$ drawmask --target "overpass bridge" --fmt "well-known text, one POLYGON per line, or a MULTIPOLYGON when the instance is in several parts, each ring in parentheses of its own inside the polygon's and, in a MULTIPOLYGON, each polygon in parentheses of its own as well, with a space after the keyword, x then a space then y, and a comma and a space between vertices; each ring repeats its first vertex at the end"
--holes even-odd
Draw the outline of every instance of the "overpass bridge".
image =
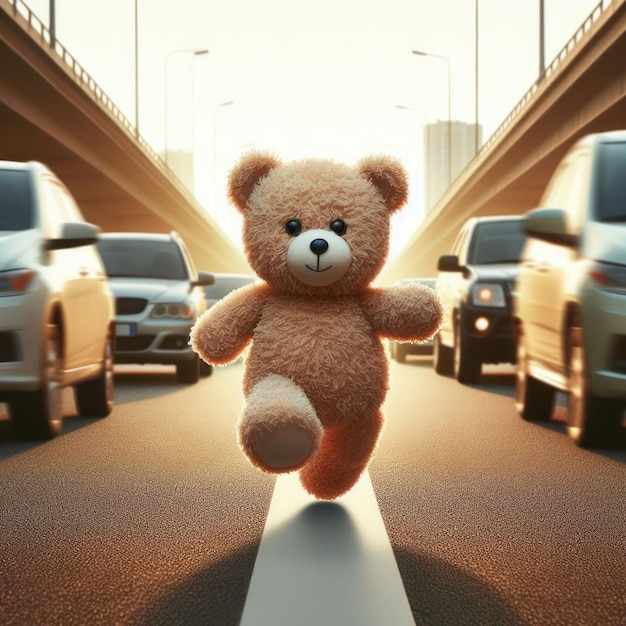
POLYGON ((381 282, 390 282, 406 277, 432 276, 436 273, 437 257, 450 251, 455 237, 464 221, 471 216, 507 214, 521 214, 536 207, 550 176, 567 149, 580 137, 589 133, 626 128, 626 0, 605 0, 599 3, 551 63, 431 210, 395 260, 387 265, 381 276, 381 282))
POLYGON ((0 160, 41 161, 50 167, 63 181, 76 199, 87 220, 99 225, 103 231, 127 231, 168 232, 176 229, 185 240, 198 269, 220 272, 251 272, 240 250, 228 239, 210 216, 89 75, 58 41, 52 41, 48 30, 22 0, 0 0, 0 160))
MULTIPOLYGON (((245 258, 109 98, 61 44, 51 40, 49 32, 22 0, 0 0, 0 160, 40 160, 55 170, 76 197, 87 219, 101 226, 104 231, 120 230, 161 232, 176 229, 183 235, 199 268, 216 271, 250 272, 245 258)), ((576 139, 587 133, 626 127, 626 0, 602 0, 438 202, 398 256, 382 271, 381 282, 391 282, 403 277, 433 275, 439 255, 448 252, 461 225, 471 215, 520 214, 534 207, 559 159, 576 139)))

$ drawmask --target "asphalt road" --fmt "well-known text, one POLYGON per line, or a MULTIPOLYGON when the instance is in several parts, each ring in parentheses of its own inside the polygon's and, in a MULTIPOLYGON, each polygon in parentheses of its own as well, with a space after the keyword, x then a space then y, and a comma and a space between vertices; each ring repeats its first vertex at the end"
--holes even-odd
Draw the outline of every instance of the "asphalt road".
MULTIPOLYGON (((66 396, 66 418, 62 435, 49 443, 16 442, 6 419, 0 421, 0 625, 234 625, 240 622, 270 505, 275 507, 274 479, 250 467, 237 448, 233 426, 241 405, 240 364, 218 370, 190 388, 176 384, 173 369, 120 367, 116 375, 116 406, 112 415, 100 421, 75 417, 70 394, 66 396)), ((434 374, 428 361, 412 360, 403 365, 392 363, 392 389, 386 404, 387 426, 368 473, 372 486, 414 622, 419 625, 626 624, 626 443, 608 451, 578 449, 567 437, 562 423, 563 409, 550 424, 527 424, 515 415, 512 378, 500 371, 484 376, 481 385, 465 386, 434 374)), ((326 542, 354 536, 332 531, 346 525, 342 502, 306 519, 318 529, 318 540, 326 542)), ((366 552, 368 539, 353 548, 355 553, 366 552)))

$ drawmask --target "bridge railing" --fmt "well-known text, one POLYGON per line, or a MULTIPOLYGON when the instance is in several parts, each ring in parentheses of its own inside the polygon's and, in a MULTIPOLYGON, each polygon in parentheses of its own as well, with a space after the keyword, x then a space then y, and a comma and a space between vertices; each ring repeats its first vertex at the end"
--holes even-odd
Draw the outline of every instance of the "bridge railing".
POLYGON ((143 150, 166 175, 172 178, 185 193, 189 194, 190 192, 184 183, 178 178, 165 161, 138 132, 137 128, 123 113, 114 102, 75 58, 58 40, 52 36, 50 30, 23 0, 5 0, 12 8, 13 16, 19 24, 20 18, 32 38, 39 42, 41 47, 55 53, 53 56, 96 103, 106 110, 109 114, 130 137, 139 143, 143 150))
POLYGON ((506 132, 534 98, 544 80, 556 72, 560 66, 594 24, 612 0, 600 0, 576 31, 538 78, 531 86, 501 123, 454 180, 435 205, 444 204, 467 179, 471 173, 502 136, 506 132))

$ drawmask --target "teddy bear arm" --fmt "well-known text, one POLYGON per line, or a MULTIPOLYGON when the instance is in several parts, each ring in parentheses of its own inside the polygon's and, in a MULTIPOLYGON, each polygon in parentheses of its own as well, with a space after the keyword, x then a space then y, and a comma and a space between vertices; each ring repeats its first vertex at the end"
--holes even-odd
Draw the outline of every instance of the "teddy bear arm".
POLYGON ((252 337, 254 329, 260 318, 262 306, 266 295, 265 290, 252 285, 230 294, 205 312, 196 322, 190 333, 190 344, 203 360, 213 365, 223 365, 234 361, 246 347, 252 337))
POLYGON ((432 288, 419 284, 408 284, 410 285, 378 289, 371 289, 366 293, 362 305, 365 315, 376 334, 381 337, 399 341, 424 341, 432 337, 438 330, 443 320, 444 310, 440 298, 432 288))

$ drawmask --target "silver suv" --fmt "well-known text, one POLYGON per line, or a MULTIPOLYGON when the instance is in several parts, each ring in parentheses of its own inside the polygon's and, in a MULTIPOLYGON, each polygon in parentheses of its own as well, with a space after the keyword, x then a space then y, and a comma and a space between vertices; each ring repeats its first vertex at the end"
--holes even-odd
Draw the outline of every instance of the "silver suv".
POLYGON ((195 384, 201 374, 208 375, 211 371, 209 365, 201 364, 198 355, 189 347, 189 333, 198 316, 206 310, 206 302, 202 286, 213 284, 215 275, 207 272, 197 272, 182 238, 175 231, 168 234, 136 233, 107 233, 101 235, 98 245, 116 300, 116 336, 115 363, 152 364, 175 364, 178 382, 195 384))
POLYGON ((74 386, 77 410, 82 416, 104 417, 112 411, 114 390, 113 373, 113 347, 115 335, 113 300, 102 263, 95 246, 100 229, 86 222, 72 197, 58 178, 45 166, 37 162, 20 163, 0 161, 0 401, 8 404, 13 427, 21 437, 32 439, 50 438, 59 433, 62 423, 60 388, 74 386))
POLYGON ((557 167, 542 197, 539 208, 526 214, 524 228, 529 238, 523 253, 515 304, 517 347, 516 407, 525 420, 549 420, 552 414, 557 391, 566 392, 568 400, 567 432, 579 445, 597 447, 609 445, 620 435, 626 398, 626 131, 590 135, 575 144, 557 167))

